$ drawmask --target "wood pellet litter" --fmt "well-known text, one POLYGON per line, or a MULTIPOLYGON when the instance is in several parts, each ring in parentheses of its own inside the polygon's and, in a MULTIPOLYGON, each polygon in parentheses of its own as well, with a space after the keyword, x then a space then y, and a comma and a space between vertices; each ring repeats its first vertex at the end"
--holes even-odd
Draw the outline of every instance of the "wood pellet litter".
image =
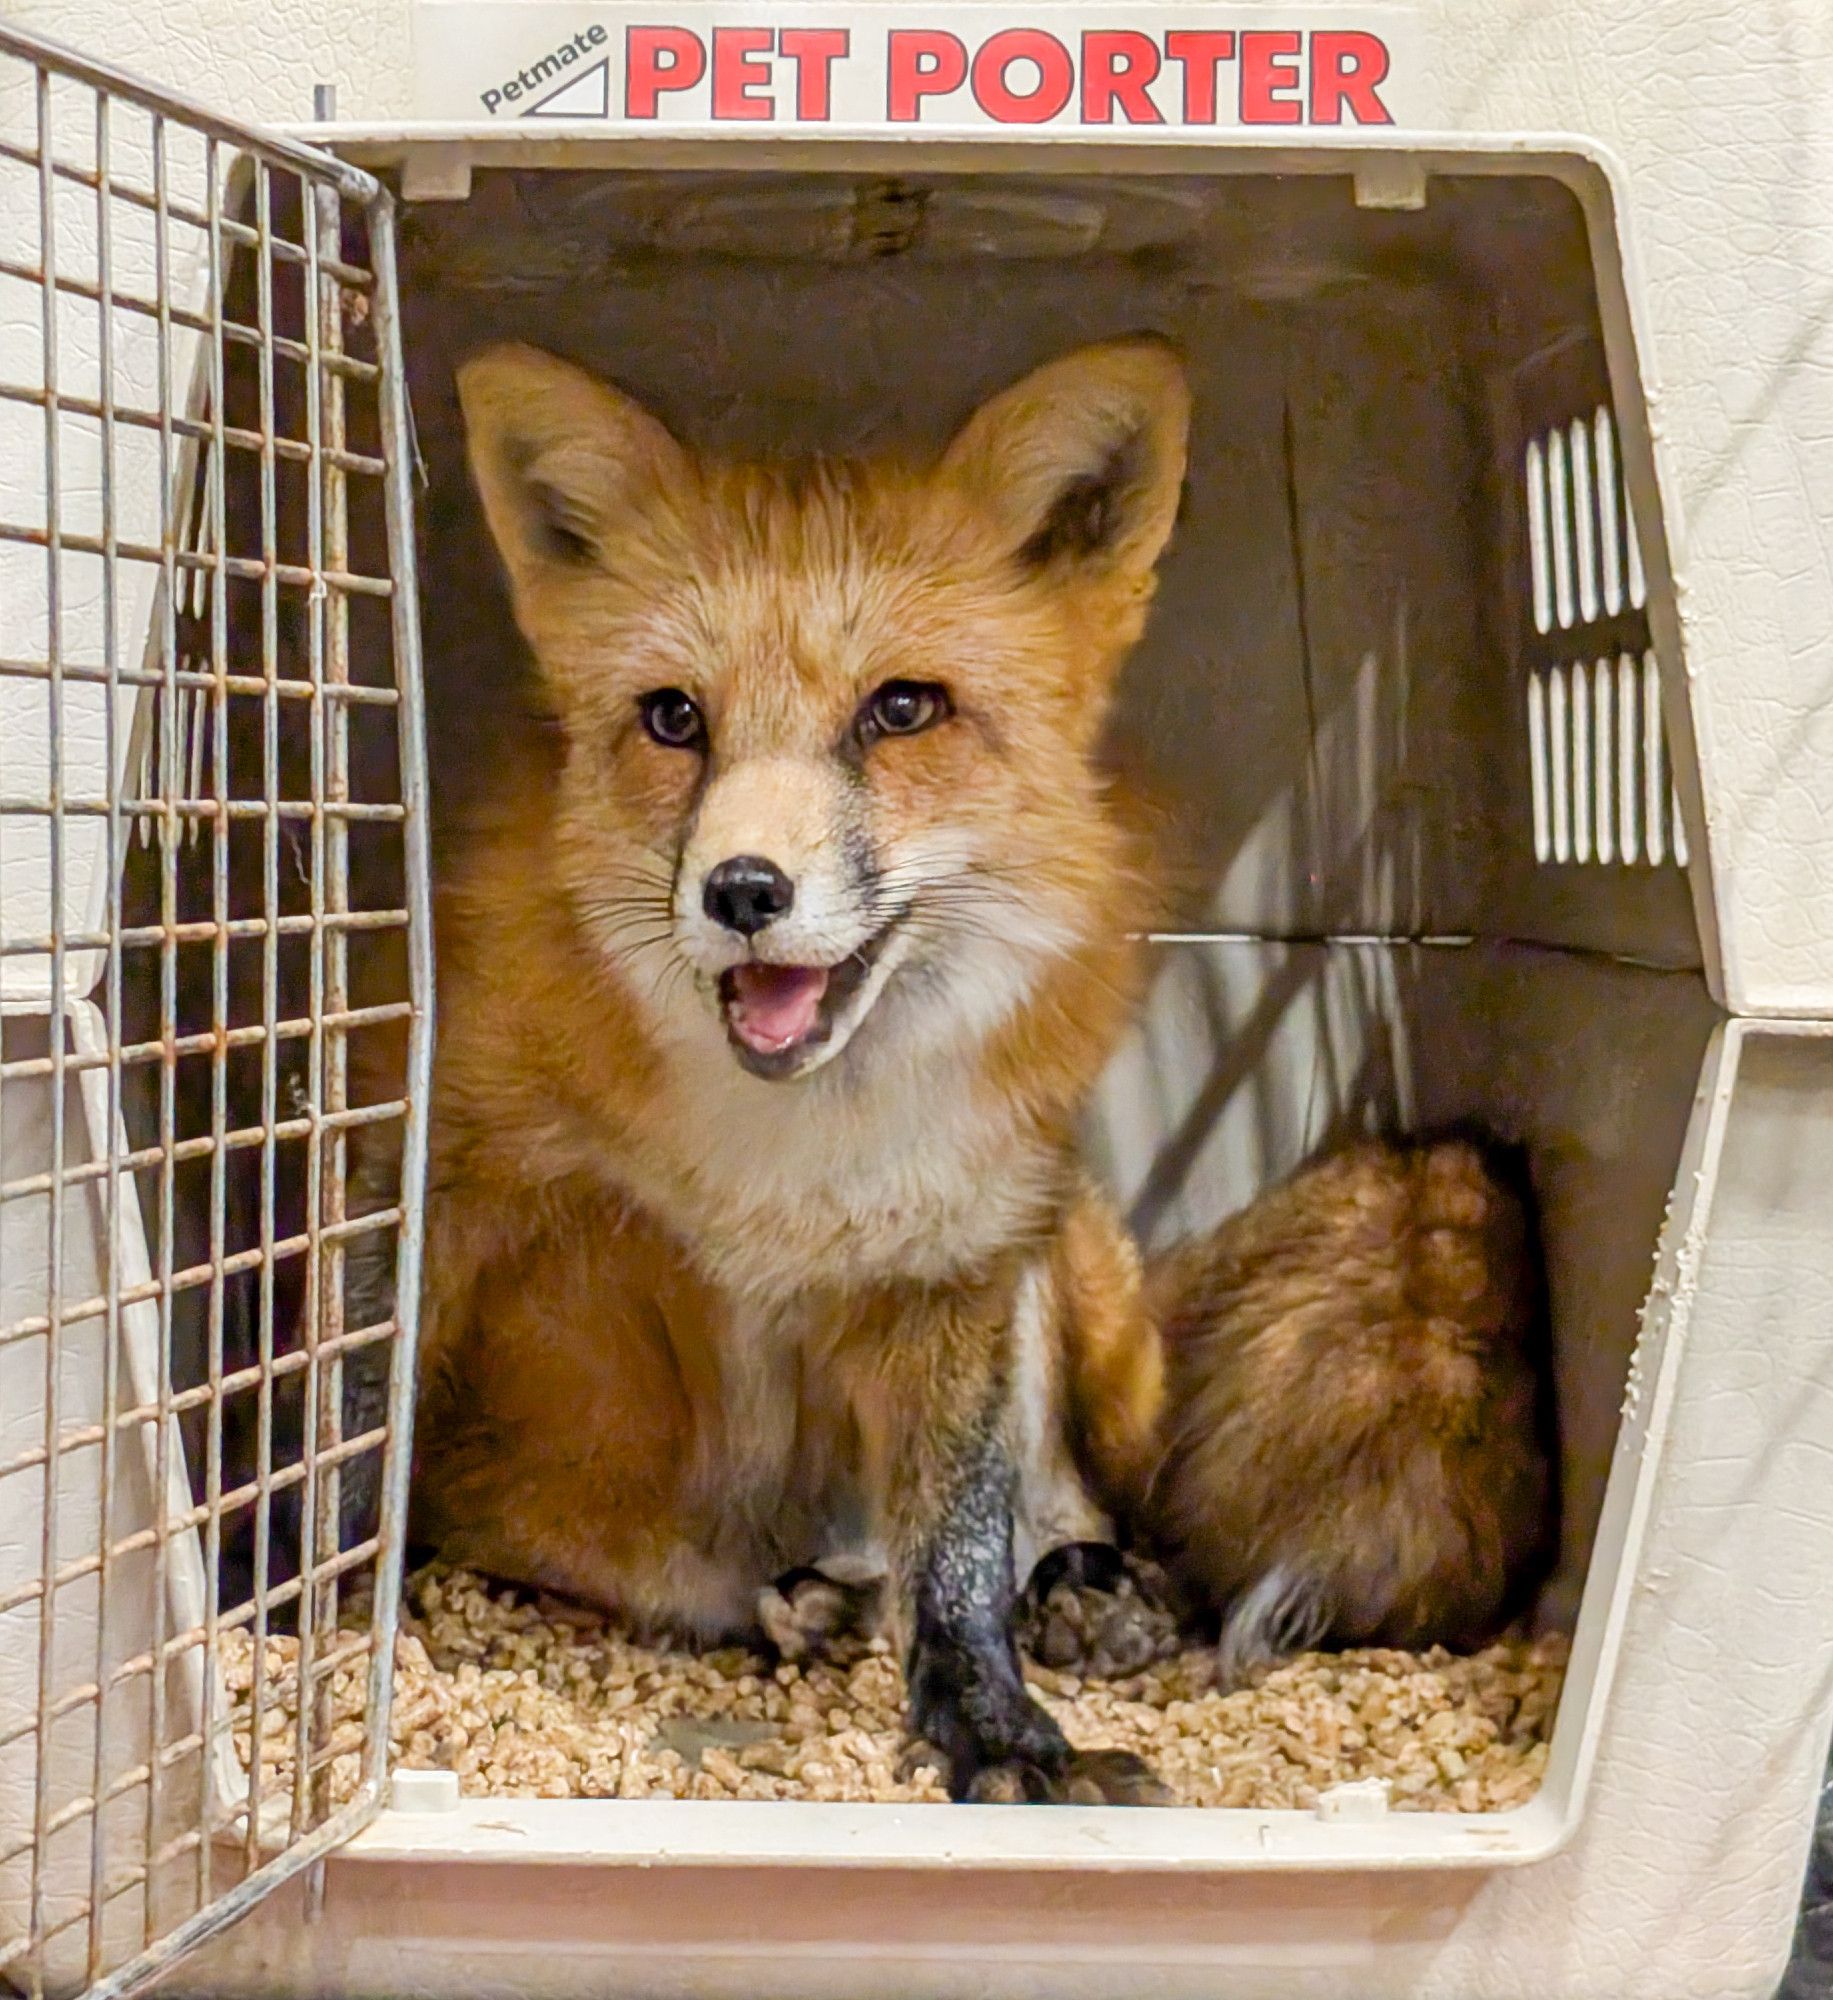
MULTIPOLYGON (((902 1735, 902 1676, 882 1640, 804 1664, 775 1664, 739 1647, 696 1654, 637 1646, 592 1612, 500 1589, 468 1572, 423 1572, 410 1581, 397 1657, 391 1740, 400 1765, 456 1770, 464 1795, 486 1797, 760 1799, 908 1803, 946 1799, 935 1765, 902 1735)), ((1249 1687, 1222 1694, 1211 1685, 1212 1654, 1195 1647, 1126 1676, 1096 1682, 1027 1661, 1030 1684, 1076 1744, 1129 1749, 1143 1755, 1182 1805, 1306 1809, 1332 1784, 1384 1777, 1396 1809, 1487 1812, 1525 1804, 1539 1787, 1569 1646, 1562 1637, 1500 1643, 1470 1657, 1377 1650, 1306 1654, 1249 1687)), ((296 1640, 269 1637, 261 1764, 264 1791, 291 1786, 296 1640)), ((354 1654, 334 1675, 334 1799, 347 1799, 356 1785, 366 1661, 354 1654)), ((252 1635, 239 1629, 221 1640, 238 1753, 248 1765, 252 1635)))

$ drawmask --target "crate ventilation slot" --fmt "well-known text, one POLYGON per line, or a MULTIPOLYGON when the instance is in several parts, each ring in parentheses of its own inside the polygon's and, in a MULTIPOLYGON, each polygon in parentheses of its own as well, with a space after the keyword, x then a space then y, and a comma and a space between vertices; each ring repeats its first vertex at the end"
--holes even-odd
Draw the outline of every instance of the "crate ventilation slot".
POLYGON ((1530 674, 1526 690, 1535 858, 1539 862, 1687 866, 1688 852, 1679 804, 1671 782, 1661 713, 1659 670, 1652 648, 1639 657, 1629 654, 1573 662, 1530 674))
POLYGON ((1612 413, 1603 407, 1550 428, 1531 439, 1524 452, 1531 610, 1536 638, 1571 652, 1562 661, 1530 669, 1526 691, 1534 854, 1538 863, 1685 867, 1688 851, 1665 738, 1658 666, 1645 629, 1646 577, 1622 474, 1612 413))
POLYGON ((1579 417, 1530 441, 1526 455, 1527 512, 1534 629, 1540 634, 1568 630, 1645 607, 1646 585, 1641 554, 1622 480, 1612 415, 1600 406, 1589 422, 1579 417))

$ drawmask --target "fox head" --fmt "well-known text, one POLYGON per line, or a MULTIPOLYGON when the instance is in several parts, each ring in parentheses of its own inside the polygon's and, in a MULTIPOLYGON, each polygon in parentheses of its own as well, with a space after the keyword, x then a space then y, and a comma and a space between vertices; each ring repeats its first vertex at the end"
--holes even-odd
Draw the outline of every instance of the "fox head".
POLYGON ((470 359, 458 377, 473 475, 564 744, 554 804, 556 861, 584 936, 637 996, 659 1037, 692 1043, 720 1035, 743 1068, 770 1079, 804 1076, 843 1052, 917 1048, 991 1027, 1021 1004, 1049 961, 1113 922, 1117 844, 1094 755, 1116 670, 1140 634, 1182 488, 1189 412, 1184 375, 1165 344, 1142 337, 1092 347, 1046 365, 981 407, 933 464, 731 465, 700 460, 626 395, 533 348, 498 346, 470 359))

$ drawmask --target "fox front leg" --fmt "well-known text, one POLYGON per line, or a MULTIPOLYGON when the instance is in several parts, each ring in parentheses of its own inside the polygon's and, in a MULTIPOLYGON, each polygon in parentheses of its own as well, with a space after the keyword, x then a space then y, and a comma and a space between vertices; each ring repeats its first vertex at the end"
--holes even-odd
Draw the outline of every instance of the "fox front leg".
POLYGON ((878 1437, 884 1443, 894 1560, 901 1590, 911 1729, 934 1746, 946 1762, 951 1797, 978 1802, 1158 1803, 1169 1797, 1140 1759, 1120 1751, 1077 1751, 1024 1685, 1014 1634, 1014 1495, 1017 1477, 1004 1416, 1004 1369, 992 1365, 999 1341, 949 1314, 949 1323, 905 1328, 900 1360, 921 1365, 876 1370, 878 1437))
POLYGON ((947 1506, 916 1566, 907 1666, 912 1730, 933 1744, 947 1762, 951 1797, 985 1803, 1162 1804, 1169 1796, 1140 1759, 1123 1751, 1077 1751, 1024 1686, 1013 1632, 1012 1469, 992 1424, 961 1453, 947 1506))

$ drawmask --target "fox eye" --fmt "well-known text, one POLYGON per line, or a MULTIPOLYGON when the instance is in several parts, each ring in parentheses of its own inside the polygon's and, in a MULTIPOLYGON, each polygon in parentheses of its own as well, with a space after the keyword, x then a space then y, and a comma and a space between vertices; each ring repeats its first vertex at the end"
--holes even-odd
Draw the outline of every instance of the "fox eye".
POLYGON ((641 696, 638 704, 643 728, 654 741, 669 748, 699 748, 704 744, 706 735, 704 719, 698 705, 681 689, 670 687, 651 691, 641 696))
POLYGON ((896 679, 883 684, 869 696, 861 712, 859 726, 862 737, 868 742, 884 736, 909 736, 923 732, 945 719, 953 710, 947 690, 939 684, 896 679))

